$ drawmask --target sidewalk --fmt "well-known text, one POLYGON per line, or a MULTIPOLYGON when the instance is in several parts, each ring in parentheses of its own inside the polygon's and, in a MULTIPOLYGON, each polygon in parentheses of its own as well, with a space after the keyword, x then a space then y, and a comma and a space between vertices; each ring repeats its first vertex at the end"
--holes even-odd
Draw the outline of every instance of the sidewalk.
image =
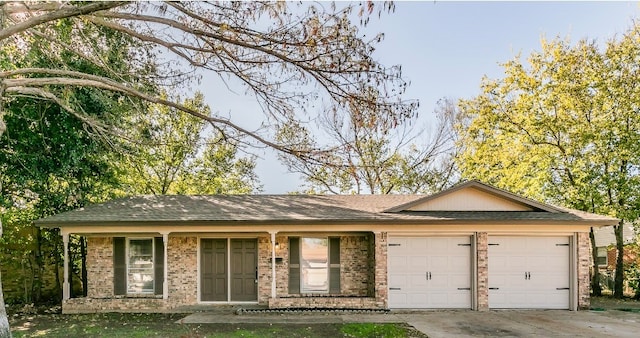
POLYGON ((640 313, 614 310, 600 311, 534 310, 497 310, 480 312, 468 310, 395 311, 383 313, 315 312, 268 313, 244 313, 238 314, 228 307, 226 310, 218 310, 193 313, 177 322, 182 323, 278 324, 335 323, 406 323, 431 338, 442 337, 493 337, 497 336, 520 337, 538 336, 551 337, 637 337, 640 330, 640 313))

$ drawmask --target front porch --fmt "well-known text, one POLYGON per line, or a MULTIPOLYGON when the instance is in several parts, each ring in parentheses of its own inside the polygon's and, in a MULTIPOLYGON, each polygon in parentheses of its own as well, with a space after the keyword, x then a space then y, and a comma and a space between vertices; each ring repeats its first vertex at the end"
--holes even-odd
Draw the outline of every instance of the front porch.
MULTIPOLYGON (((376 232, 315 233, 311 234, 297 232, 279 233, 274 231, 267 234, 234 233, 230 234, 211 233, 191 234, 167 233, 160 236, 156 233, 127 235, 123 234, 91 234, 88 238, 87 258, 89 291, 87 298, 70 298, 67 291, 62 303, 63 313, 120 312, 182 312, 191 307, 214 307, 236 305, 244 307, 256 306, 274 309, 294 308, 323 309, 387 309, 386 233, 376 232), (203 274, 202 246, 203 240, 213 238, 254 238, 256 245, 256 300, 239 302, 232 300, 211 302, 203 301, 203 274), (325 293, 311 292, 290 288, 299 277, 291 276, 291 257, 290 238, 303 238, 311 235, 317 238, 332 238, 339 242, 339 261, 326 266, 340 275, 332 277, 338 288, 325 293), (156 238, 153 249, 164 264, 154 267, 155 278, 160 278, 163 283, 155 283, 157 291, 147 294, 117 294, 116 261, 115 255, 117 238, 124 238, 126 244, 128 238, 156 238)), ((224 276, 228 288, 233 284, 230 273, 224 276)), ((66 233, 65 242, 69 239, 66 233)))

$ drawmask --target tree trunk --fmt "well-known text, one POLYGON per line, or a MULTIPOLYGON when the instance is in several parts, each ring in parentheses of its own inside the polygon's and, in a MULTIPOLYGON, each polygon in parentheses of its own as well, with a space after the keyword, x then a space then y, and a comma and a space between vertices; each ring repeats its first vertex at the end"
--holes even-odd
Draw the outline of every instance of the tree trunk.
POLYGON ((591 243, 592 255, 592 269, 591 288, 593 296, 602 296, 602 289, 600 285, 600 276, 598 264, 597 260, 598 256, 597 247, 596 247, 594 231, 592 227, 589 234, 591 243))
POLYGON ((80 239, 81 261, 81 266, 82 288, 82 293, 83 297, 87 297, 87 291, 88 279, 86 265, 86 260, 87 250, 86 239, 83 235, 80 239))
POLYGON ((616 239, 616 245, 617 253, 615 273, 614 286, 614 298, 623 298, 624 269, 623 263, 624 249, 624 241, 623 234, 624 220, 621 220, 617 226, 614 226, 614 231, 616 239))
MULTIPOLYGON (((7 315, 4 300, 2 288, 1 277, 1 272, 0 275, 0 337, 11 337, 11 334, 7 315)), ((2 222, 0 219, 0 238, 2 235, 2 222)))

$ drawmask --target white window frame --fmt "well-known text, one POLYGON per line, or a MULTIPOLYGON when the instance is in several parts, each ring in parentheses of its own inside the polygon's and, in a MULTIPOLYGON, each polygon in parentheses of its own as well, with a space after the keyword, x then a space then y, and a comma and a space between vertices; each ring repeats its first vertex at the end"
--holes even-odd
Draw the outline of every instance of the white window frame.
POLYGON ((602 267, 603 266, 608 266, 608 247, 597 247, 596 250, 596 260, 604 257, 604 264, 601 264, 597 261, 598 264, 597 265, 602 267), (600 255, 600 250, 603 250, 604 252, 604 256, 600 255))
POLYGON ((146 295, 151 294, 155 294, 155 239, 152 237, 127 237, 126 240, 125 256, 126 268, 125 278, 126 292, 129 295, 142 294, 146 295), (151 240, 151 278, 151 289, 142 290, 138 291, 131 291, 129 283, 130 279, 130 243, 133 239, 133 241, 147 240, 151 240))
POLYGON ((300 262, 300 293, 302 294, 325 293, 329 293, 330 287, 330 258, 329 237, 300 237, 300 248, 299 252, 300 256, 299 260, 300 262), (304 243, 306 239, 315 239, 324 240, 326 243, 326 265, 323 267, 317 267, 313 268, 305 266, 304 251, 304 243), (325 289, 311 288, 305 282, 305 276, 308 275, 308 270, 319 270, 324 268, 326 276, 325 289))

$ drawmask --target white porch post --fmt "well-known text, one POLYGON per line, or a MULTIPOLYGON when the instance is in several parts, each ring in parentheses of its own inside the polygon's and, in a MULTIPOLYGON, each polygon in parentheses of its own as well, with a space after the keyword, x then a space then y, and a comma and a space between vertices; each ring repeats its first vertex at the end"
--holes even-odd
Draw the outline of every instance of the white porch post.
POLYGON ((63 286, 63 300, 68 300, 70 297, 69 271, 69 258, 68 254, 69 238, 69 234, 64 232, 61 234, 63 238, 64 262, 63 271, 64 271, 63 286))
POLYGON ((164 258, 163 267, 164 265, 163 274, 163 299, 168 299, 168 289, 169 291, 168 282, 168 233, 162 233, 163 238, 164 254, 164 258))
POLYGON ((272 264, 271 265, 272 273, 271 294, 271 298, 276 298, 276 263, 275 244, 276 246, 275 238, 276 232, 270 232, 271 238, 272 259, 271 260, 272 264))

